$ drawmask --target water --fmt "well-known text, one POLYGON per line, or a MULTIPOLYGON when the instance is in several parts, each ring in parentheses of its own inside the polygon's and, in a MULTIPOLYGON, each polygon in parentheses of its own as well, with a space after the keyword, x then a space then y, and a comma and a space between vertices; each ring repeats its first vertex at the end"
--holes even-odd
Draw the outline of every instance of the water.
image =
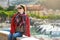
MULTIPOLYGON (((30 30, 31 30, 31 34, 33 36, 39 37, 38 35, 40 35, 40 37, 50 37, 51 38, 51 37, 60 37, 60 20, 31 20, 31 24, 33 22, 33 25, 31 25, 30 30), (58 25, 57 25, 58 24, 58 25)), ((9 27, 11 26, 9 24, 6 24, 6 23, 1 24, 4 26, 3 28, 0 28, 0 30, 9 31, 9 27), (6 26, 5 25, 6 25, 6 26), (7 27, 8 26, 8 27, 7 27)))
POLYGON ((34 23, 32 27, 31 28, 31 34, 34 35, 42 35, 50 37, 60 37, 60 20, 43 20, 41 21, 40 19, 40 22, 36 20, 35 22, 34 20, 34 23))

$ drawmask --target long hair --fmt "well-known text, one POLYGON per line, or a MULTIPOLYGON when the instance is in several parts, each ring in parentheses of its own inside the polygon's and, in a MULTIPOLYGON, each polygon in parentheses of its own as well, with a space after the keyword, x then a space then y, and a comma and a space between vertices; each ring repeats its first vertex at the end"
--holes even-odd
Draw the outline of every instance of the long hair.
POLYGON ((23 13, 24 15, 26 10, 25 6, 21 5, 18 5, 16 9, 19 7, 23 8, 24 12, 23 13))

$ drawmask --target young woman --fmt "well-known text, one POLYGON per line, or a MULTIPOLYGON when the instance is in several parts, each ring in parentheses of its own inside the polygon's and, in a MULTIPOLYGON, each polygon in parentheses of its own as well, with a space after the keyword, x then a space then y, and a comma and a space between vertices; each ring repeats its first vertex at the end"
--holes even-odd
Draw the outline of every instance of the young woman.
POLYGON ((26 11, 24 6, 22 5, 18 5, 17 7, 17 11, 18 11, 12 18, 11 24, 11 28, 10 33, 8 37, 8 40, 16 40, 16 37, 22 37, 22 35, 24 35, 30 37, 30 22, 29 18, 25 12, 26 11))

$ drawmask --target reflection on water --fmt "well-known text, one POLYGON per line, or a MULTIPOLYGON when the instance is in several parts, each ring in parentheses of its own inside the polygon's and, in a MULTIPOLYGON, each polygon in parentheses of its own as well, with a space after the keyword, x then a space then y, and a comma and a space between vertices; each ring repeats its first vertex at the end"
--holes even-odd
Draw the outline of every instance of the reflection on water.
MULTIPOLYGON (((46 35, 47 36, 48 34, 48 37, 60 37, 60 20, 50 20, 46 19, 48 20, 39 20, 41 21, 38 20, 34 21, 34 23, 31 28, 31 34, 34 35, 46 35)), ((33 21, 33 20, 32 19, 32 21, 33 21)))

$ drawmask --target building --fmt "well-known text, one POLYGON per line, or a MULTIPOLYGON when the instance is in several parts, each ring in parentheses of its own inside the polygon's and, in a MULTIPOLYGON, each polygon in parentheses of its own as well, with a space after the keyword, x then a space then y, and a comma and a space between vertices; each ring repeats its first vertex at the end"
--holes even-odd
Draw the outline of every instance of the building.
POLYGON ((8 7, 8 0, 0 0, 0 6, 4 7, 8 7))

